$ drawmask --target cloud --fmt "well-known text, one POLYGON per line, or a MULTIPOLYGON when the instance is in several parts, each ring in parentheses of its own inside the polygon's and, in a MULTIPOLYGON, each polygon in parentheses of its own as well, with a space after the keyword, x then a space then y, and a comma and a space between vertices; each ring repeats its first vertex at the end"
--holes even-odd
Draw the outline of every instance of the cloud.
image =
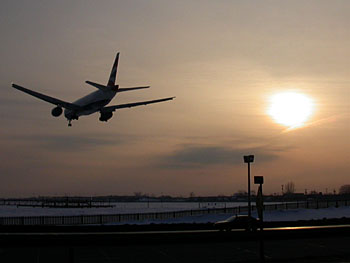
POLYGON ((191 145, 185 146, 183 148, 172 153, 167 156, 163 157, 159 165, 164 168, 197 168, 205 166, 216 165, 232 165, 241 164, 243 161, 243 155, 252 154, 256 155, 255 159, 260 162, 268 162, 274 160, 278 158, 276 152, 284 150, 282 148, 278 149, 271 149, 262 147, 260 148, 232 148, 221 146, 204 146, 198 145, 196 146, 191 145))
POLYGON ((69 135, 34 135, 13 137, 14 139, 19 140, 23 140, 32 143, 38 144, 42 148, 57 151, 80 151, 93 148, 104 146, 108 146, 119 145, 132 142, 132 141, 136 140, 135 136, 119 135, 105 135, 101 136, 93 135, 75 135, 77 136, 69 135))

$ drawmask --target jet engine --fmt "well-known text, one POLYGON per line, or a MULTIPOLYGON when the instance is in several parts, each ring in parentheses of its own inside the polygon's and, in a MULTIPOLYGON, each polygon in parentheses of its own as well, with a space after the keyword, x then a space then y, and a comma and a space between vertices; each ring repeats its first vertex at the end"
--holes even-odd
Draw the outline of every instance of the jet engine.
POLYGON ((111 117, 112 119, 113 113, 111 112, 100 112, 101 114, 99 119, 100 121, 104 121, 107 122, 111 117))
POLYGON ((61 107, 57 106, 58 107, 53 108, 51 112, 52 116, 57 117, 59 117, 62 113, 63 111, 61 107))

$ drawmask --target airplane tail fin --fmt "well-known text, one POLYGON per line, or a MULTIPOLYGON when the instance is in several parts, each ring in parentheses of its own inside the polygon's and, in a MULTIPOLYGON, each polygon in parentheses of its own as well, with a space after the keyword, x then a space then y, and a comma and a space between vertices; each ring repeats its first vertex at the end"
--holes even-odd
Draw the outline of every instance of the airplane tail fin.
POLYGON ((107 86, 112 88, 114 89, 118 89, 118 85, 115 85, 116 78, 118 65, 119 57, 119 52, 118 52, 115 59, 110 75, 107 85, 107 86))

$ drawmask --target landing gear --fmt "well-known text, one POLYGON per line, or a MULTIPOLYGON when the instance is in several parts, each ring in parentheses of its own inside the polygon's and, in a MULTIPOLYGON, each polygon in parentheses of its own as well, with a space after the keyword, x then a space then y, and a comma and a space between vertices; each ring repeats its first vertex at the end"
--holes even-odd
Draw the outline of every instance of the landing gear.
POLYGON ((75 114, 70 114, 68 115, 67 113, 66 117, 68 121, 68 127, 71 127, 72 126, 71 122, 73 121, 71 120, 77 120, 80 118, 75 114))

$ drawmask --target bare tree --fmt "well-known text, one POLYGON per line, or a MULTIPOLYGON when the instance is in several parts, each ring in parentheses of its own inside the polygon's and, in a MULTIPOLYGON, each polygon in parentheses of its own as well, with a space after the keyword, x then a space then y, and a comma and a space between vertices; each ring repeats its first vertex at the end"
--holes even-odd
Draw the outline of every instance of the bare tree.
POLYGON ((244 190, 240 190, 234 195, 239 196, 246 196, 249 194, 244 190))
POLYGON ((287 182, 289 183, 285 184, 284 188, 285 194, 293 194, 295 191, 295 184, 291 181, 292 182, 287 182))
POLYGON ((140 192, 134 192, 134 196, 137 197, 142 197, 143 195, 143 193, 139 191, 140 192))
POLYGON ((339 194, 350 194, 350 185, 348 184, 346 185, 342 185, 339 190, 339 194))

